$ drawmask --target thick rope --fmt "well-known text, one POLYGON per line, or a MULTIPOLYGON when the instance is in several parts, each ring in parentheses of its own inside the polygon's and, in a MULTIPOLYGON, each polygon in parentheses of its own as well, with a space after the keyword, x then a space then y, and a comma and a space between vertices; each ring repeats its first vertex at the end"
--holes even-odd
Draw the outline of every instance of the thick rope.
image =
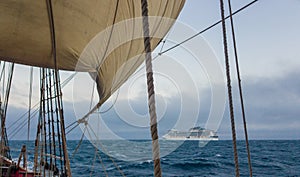
POLYGON ((223 0, 220 0, 220 5, 222 20, 223 39, 224 47, 225 62, 226 68, 227 83, 229 104, 231 122, 232 134, 233 147, 234 153, 235 171, 236 177, 240 177, 239 170, 238 155, 237 151, 236 138, 235 125, 234 116, 234 112, 232 96, 231 84, 230 73, 229 58, 228 53, 228 49, 226 35, 226 26, 225 22, 224 5, 223 0))
POLYGON ((141 0, 142 10, 143 21, 144 41, 144 45, 146 54, 146 69, 147 75, 148 97, 148 103, 150 118, 151 133, 152 139, 152 153, 154 164, 154 176, 158 177, 162 176, 162 174, 160 166, 160 159, 159 146, 157 128, 157 118, 155 104, 155 97, 153 79, 152 63, 151 48, 149 32, 148 11, 148 5, 147 0, 141 0))
POLYGON ((244 129, 246 145, 247 150, 248 162, 249 173, 250 177, 252 177, 252 169, 251 160, 250 149, 249 145, 247 129, 245 112, 244 105, 242 89, 240 73, 239 67, 239 63, 237 51, 237 47, 235 35, 233 18, 232 15, 231 0, 228 0, 228 3, 230 15, 231 29, 232 33, 232 37, 233 41, 235 58, 236 66, 236 71, 238 79, 238 85, 239 89, 240 99, 242 114, 244 129))

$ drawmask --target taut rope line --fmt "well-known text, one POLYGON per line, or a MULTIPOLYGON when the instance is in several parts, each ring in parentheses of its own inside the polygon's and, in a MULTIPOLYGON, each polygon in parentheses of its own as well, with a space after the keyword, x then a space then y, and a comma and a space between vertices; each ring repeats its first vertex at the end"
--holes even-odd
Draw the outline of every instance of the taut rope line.
POLYGON ((231 25, 232 37, 234 48, 235 59, 236 65, 236 71, 238 79, 239 92, 240 96, 240 102, 241 106, 242 114, 244 129, 246 145, 248 161, 249 175, 250 177, 254 176, 252 174, 252 167, 251 162, 250 149, 249 145, 247 129, 245 112, 244 105, 242 89, 240 73, 239 66, 238 56, 237 51, 237 47, 235 35, 233 19, 232 15, 231 0, 228 0, 228 4, 230 13, 230 19, 231 25))
POLYGON ((155 177, 160 177, 161 175, 160 158, 159 146, 157 128, 157 118, 155 104, 155 96, 153 80, 152 62, 151 49, 150 39, 149 32, 148 10, 148 5, 147 0, 141 0, 142 13, 143 19, 144 44, 146 59, 145 57, 146 67, 147 76, 148 96, 148 103, 150 118, 151 135, 152 139, 152 153, 154 165, 154 173, 155 177))
POLYGON ((229 102, 230 116, 232 132, 232 137, 234 154, 235 170, 236 177, 240 177, 239 170, 238 155, 237 151, 236 138, 235 125, 234 116, 234 112, 232 96, 231 82, 230 75, 230 68, 229 61, 228 50, 226 34, 225 13, 224 15, 224 5, 223 0, 220 0, 220 5, 222 20, 223 39, 224 51, 225 58, 226 72, 227 80, 228 96, 229 102))
MULTIPOLYGON (((163 51, 159 51, 161 52, 157 55, 161 55, 175 48, 176 48, 184 43, 185 43, 190 40, 209 30, 215 26, 222 22, 222 19, 218 21, 208 27, 197 33, 192 36, 191 36, 179 43, 163 51)), ((230 15, 225 17, 225 21, 227 19, 231 16, 233 16, 247 8, 252 5, 256 2, 258 2, 258 0, 255 0, 247 4, 230 15)))

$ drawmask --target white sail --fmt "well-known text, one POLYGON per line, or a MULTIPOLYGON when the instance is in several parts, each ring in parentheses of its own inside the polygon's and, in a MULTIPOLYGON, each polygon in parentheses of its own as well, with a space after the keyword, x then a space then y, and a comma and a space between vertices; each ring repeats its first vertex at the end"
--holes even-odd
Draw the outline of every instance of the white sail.
MULTIPOLYGON (((99 94, 100 98, 107 99, 117 88, 121 86, 143 61, 144 57, 136 57, 143 53, 144 49, 143 45, 141 15, 141 0, 121 0, 117 1, 107 0, 92 0, 84 1, 80 0, 64 1, 51 1, 55 34, 56 54, 58 68, 64 70, 90 72, 97 81, 99 94), (125 72, 120 73, 120 67, 125 72), (127 61, 136 56, 131 62, 127 61)), ((47 6, 46 1, 33 1, 5 0, 0 2, 0 59, 6 61, 33 66, 54 68, 54 60, 52 54, 52 46, 51 31, 47 6)), ((156 47, 162 38, 166 35, 173 23, 173 20, 161 20, 164 19, 176 19, 184 4, 185 0, 149 0, 149 15, 156 18, 149 18, 149 23, 150 35, 155 37, 151 39, 152 50, 156 47)))

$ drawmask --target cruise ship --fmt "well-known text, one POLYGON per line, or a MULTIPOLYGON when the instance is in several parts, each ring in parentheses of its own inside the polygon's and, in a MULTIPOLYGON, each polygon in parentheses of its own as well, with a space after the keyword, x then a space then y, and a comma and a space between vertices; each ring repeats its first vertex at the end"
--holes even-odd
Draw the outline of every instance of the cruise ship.
POLYGON ((168 133, 163 136, 164 139, 169 140, 196 140, 209 141, 213 140, 214 141, 218 140, 218 136, 216 132, 212 130, 210 130, 200 127, 192 127, 194 128, 190 128, 189 131, 179 131, 175 129, 172 129, 168 131, 168 133))

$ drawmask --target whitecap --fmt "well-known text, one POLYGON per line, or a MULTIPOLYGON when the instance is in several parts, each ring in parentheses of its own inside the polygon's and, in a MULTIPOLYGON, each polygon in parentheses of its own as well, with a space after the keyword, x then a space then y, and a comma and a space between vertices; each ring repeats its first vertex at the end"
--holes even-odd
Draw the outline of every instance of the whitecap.
POLYGON ((217 154, 214 156, 218 157, 221 157, 221 154, 217 154))

